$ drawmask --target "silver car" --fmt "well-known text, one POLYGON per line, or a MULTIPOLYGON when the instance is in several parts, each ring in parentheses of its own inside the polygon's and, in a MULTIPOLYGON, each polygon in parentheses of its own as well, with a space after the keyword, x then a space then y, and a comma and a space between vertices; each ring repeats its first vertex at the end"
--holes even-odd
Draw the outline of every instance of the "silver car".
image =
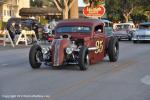
POLYGON ((146 23, 142 23, 138 26, 140 27, 135 31, 134 31, 132 39, 133 41, 133 43, 138 43, 139 41, 150 40, 150 22, 144 22, 146 23))
POLYGON ((132 23, 116 23, 118 24, 114 24, 113 27, 114 31, 114 35, 118 37, 119 41, 121 39, 127 39, 131 41, 132 37, 132 33, 134 32, 131 32, 135 30, 135 25, 132 23))

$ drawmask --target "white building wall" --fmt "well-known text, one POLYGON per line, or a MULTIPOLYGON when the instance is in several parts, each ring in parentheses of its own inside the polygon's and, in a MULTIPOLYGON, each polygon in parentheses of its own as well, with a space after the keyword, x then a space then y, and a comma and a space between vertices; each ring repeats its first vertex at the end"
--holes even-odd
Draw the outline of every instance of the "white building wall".
POLYGON ((2 5, 2 18, 4 22, 7 22, 9 18, 14 17, 20 17, 19 14, 19 10, 22 8, 30 8, 30 0, 7 0, 7 2, 6 3, 2 5))

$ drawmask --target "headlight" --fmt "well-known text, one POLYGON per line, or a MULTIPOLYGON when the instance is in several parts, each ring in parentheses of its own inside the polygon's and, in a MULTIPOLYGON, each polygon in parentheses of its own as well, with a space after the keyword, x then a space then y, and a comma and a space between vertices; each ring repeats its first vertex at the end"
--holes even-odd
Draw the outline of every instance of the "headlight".
POLYGON ((51 49, 47 48, 42 48, 42 53, 44 54, 49 53, 47 52, 51 49))
POLYGON ((73 48, 68 47, 67 49, 66 47, 66 52, 67 54, 71 54, 73 52, 73 48))

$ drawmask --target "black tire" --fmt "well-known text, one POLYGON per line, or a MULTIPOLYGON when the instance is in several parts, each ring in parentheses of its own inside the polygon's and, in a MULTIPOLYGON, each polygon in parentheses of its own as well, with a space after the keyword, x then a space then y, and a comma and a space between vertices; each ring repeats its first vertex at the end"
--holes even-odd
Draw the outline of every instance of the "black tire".
POLYGON ((36 44, 32 46, 29 53, 29 60, 30 64, 33 69, 37 69, 40 68, 41 64, 42 63, 37 60, 37 56, 40 57, 38 59, 41 60, 42 58, 42 51, 40 50, 42 50, 40 46, 36 44))
POLYGON ((137 43, 137 41, 135 40, 133 40, 133 43, 137 43))
POLYGON ((130 30, 128 40, 131 41, 133 36, 133 32, 131 31, 130 30))
POLYGON ((111 37, 109 41, 108 48, 108 54, 110 62, 116 62, 118 60, 119 52, 119 43, 117 38, 115 37, 111 37))
POLYGON ((129 36, 128 39, 130 42, 132 39, 132 37, 129 36))
POLYGON ((79 61, 78 61, 80 69, 81 70, 83 71, 88 69, 89 63, 88 49, 88 48, 84 46, 80 48, 79 55, 79 61))

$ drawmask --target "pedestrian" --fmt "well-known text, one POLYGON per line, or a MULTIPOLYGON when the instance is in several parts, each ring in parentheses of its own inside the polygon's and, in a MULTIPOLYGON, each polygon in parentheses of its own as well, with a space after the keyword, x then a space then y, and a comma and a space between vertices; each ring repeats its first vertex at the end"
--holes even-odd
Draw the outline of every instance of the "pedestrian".
POLYGON ((13 21, 7 28, 8 31, 12 40, 13 42, 15 38, 15 23, 13 21))
POLYGON ((34 30, 35 33, 38 40, 39 40, 39 36, 38 29, 39 29, 38 24, 33 21, 31 30, 34 30))
POLYGON ((51 29, 54 30, 55 26, 56 26, 56 22, 54 18, 49 24, 51 29))

